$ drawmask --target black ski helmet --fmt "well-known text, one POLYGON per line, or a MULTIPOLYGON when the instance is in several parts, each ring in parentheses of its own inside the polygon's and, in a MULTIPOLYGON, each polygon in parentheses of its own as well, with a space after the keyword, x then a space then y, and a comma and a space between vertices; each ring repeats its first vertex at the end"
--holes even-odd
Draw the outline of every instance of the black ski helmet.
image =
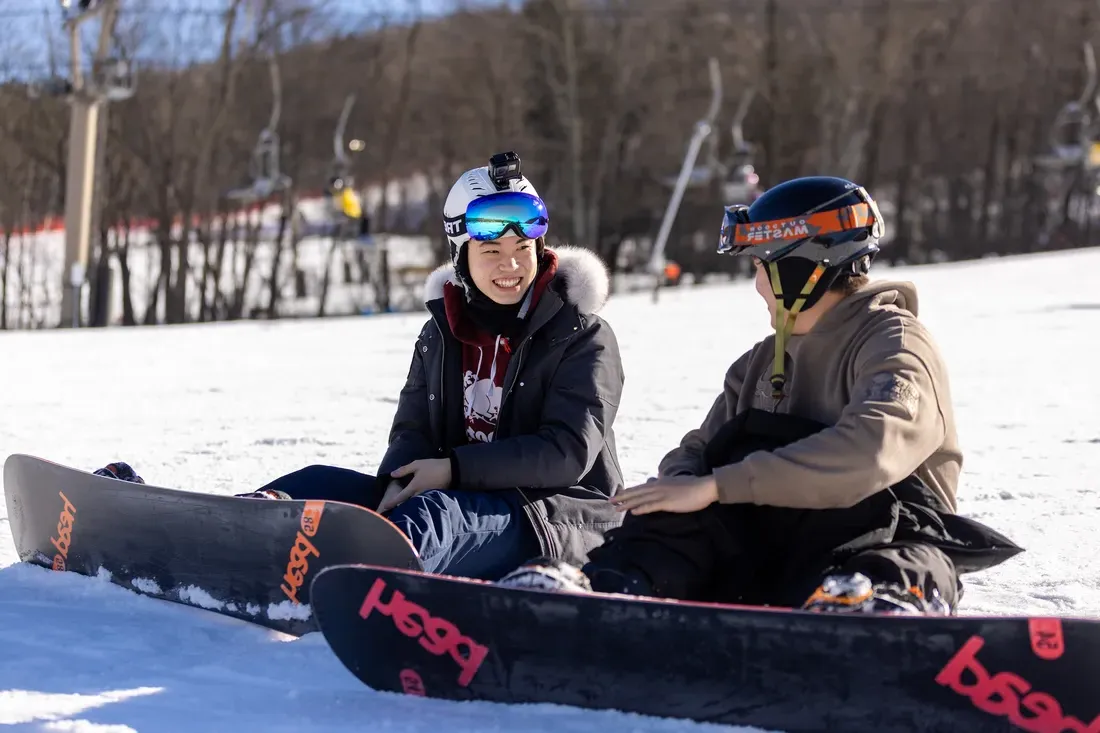
POLYGON ((784 306, 790 310, 800 297, 800 293, 819 265, 824 270, 816 280, 812 291, 804 295, 803 309, 812 307, 839 275, 866 273, 879 249, 879 243, 884 231, 882 217, 875 202, 863 188, 843 178, 815 176, 789 180, 766 191, 750 206, 727 206, 719 252, 753 256, 778 268, 784 306))
POLYGON ((776 360, 772 380, 774 396, 778 399, 782 396, 785 346, 799 312, 814 305, 839 276, 865 274, 879 249, 879 243, 884 233, 884 223, 877 205, 864 188, 841 177, 813 176, 792 179, 767 190, 750 206, 739 205, 726 207, 718 251, 724 254, 747 255, 761 260, 767 269, 776 301, 776 360))

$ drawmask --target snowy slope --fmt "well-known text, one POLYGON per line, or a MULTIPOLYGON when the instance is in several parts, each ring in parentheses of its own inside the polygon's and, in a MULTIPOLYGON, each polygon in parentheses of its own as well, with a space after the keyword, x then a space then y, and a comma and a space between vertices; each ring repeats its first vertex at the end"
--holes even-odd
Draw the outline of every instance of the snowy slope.
MULTIPOLYGON (((376 467, 422 315, 399 315, 316 321, 0 334, 0 457, 20 451, 91 469, 113 459, 126 459, 154 483, 228 495, 310 463, 323 461, 371 471, 376 467)), ((105 582, 18 565, 0 501, 0 722, 21 730, 105 731, 302 730, 487 731, 703 731, 711 726, 565 708, 458 704, 373 693, 355 682, 314 633, 297 641, 197 610, 143 598, 105 582)), ((1092 278, 1100 266, 1100 249, 878 273, 914 280, 922 295, 921 311, 947 353, 965 458, 960 510, 1009 534, 1028 551, 995 570, 970 577, 963 613, 1048 613, 1100 617, 1100 484, 1100 383, 1095 376, 1094 337, 1100 333, 1100 298, 1092 278)), ((614 297, 605 312, 619 336, 629 380, 617 425, 621 460, 630 481, 651 475, 661 455, 702 418, 720 388, 727 365, 768 330, 766 311, 748 283, 666 291, 657 307, 645 295, 614 297)))

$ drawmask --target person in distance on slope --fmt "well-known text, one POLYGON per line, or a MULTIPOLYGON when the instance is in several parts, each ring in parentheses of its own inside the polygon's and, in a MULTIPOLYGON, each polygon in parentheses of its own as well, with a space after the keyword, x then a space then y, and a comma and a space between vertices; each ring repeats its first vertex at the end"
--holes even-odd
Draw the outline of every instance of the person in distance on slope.
POLYGON ((623 517, 607 500, 624 485, 612 431, 625 379, 618 344, 612 328, 597 315, 609 295, 609 276, 602 262, 588 250, 546 247, 547 210, 513 152, 491 157, 489 165, 467 171, 456 180, 444 204, 444 224, 450 247, 450 264, 437 269, 426 282, 426 305, 431 317, 420 331, 377 477, 333 466, 312 465, 277 479, 245 497, 345 501, 381 511, 411 539, 427 571, 492 581, 539 554, 578 563, 623 517))
POLYGON ((867 274, 885 228, 878 207, 863 187, 835 177, 804 177, 777 185, 748 206, 727 207, 718 252, 753 257, 756 289, 768 306, 775 331, 731 364, 721 391, 703 422, 661 460, 657 478, 619 492, 610 501, 628 516, 580 569, 547 559, 536 559, 503 578, 500 584, 581 592, 589 590, 690 600, 790 607, 826 611, 954 614, 962 589, 960 574, 993 567, 1023 550, 999 533, 955 514, 962 454, 957 440, 947 368, 930 333, 917 317, 917 292, 910 282, 869 281, 867 274))

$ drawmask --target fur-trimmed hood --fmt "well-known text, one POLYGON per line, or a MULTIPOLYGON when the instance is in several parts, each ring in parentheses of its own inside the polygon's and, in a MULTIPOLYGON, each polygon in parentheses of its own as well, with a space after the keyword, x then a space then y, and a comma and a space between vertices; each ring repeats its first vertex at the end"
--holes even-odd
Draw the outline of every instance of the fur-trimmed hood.
MULTIPOLYGON (((551 249, 557 256, 557 272, 554 280, 563 280, 563 286, 557 289, 567 303, 575 306, 582 314, 596 314, 605 305, 610 293, 610 276, 607 268, 600 258, 589 250, 577 247, 564 246, 551 249)), ((447 263, 434 270, 426 281, 424 289, 424 302, 442 298, 444 285, 448 282, 459 285, 453 264, 447 263)))

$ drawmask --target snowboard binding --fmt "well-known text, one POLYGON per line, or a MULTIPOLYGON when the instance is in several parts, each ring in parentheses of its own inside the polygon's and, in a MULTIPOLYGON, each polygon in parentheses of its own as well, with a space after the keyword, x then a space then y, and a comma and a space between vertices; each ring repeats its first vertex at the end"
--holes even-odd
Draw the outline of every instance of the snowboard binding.
POLYGON ((524 564, 502 577, 496 584, 507 587, 558 592, 589 593, 593 590, 588 577, 579 569, 562 561, 547 557, 540 557, 524 564))
POLYGON ((930 599, 916 586, 906 589, 893 584, 873 584, 868 577, 860 573, 849 575, 829 575, 803 605, 802 610, 823 613, 880 613, 898 615, 951 615, 950 609, 937 590, 933 589, 930 599))

